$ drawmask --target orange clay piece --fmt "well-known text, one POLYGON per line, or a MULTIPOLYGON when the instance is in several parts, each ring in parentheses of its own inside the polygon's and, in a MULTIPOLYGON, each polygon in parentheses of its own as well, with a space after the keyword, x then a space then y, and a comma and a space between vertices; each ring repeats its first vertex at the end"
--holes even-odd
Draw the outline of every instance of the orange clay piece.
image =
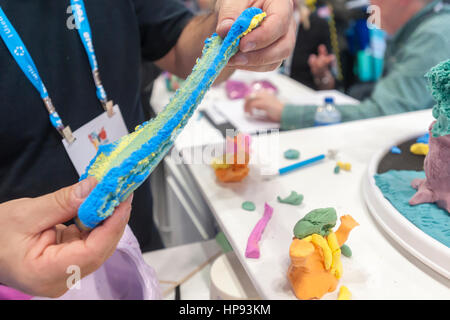
POLYGON ((240 182, 248 175, 249 171, 248 165, 250 160, 249 147, 249 136, 240 134, 233 138, 227 137, 227 153, 222 160, 225 165, 229 165, 228 168, 222 167, 224 168, 216 167, 215 172, 217 179, 222 182, 240 182))
POLYGON ((243 180, 248 174, 250 169, 248 167, 240 168, 236 168, 232 166, 232 167, 225 169, 216 169, 215 172, 217 179, 222 182, 239 182, 243 180))
POLYGON ((243 153, 238 151, 238 153, 232 154, 226 156, 226 163, 231 166, 227 168, 219 168, 215 169, 215 173, 218 180, 222 182, 239 182, 243 180, 248 174, 250 169, 249 170, 248 164, 250 160, 250 156, 248 152, 243 153), (230 158, 233 157, 233 159, 230 158))
MULTIPOLYGON (((332 292, 336 289, 339 280, 331 272, 331 270, 326 270, 325 267, 322 249, 314 244, 305 240, 294 238, 289 250, 291 262, 287 275, 295 294, 298 299, 306 300, 315 299, 319 299, 328 292, 332 292)), ((340 247, 347 239, 351 230, 355 227, 359 225, 350 215, 341 216, 341 224, 339 228, 335 233, 340 247)))
POLYGON ((350 231, 357 226, 359 226, 359 224, 355 221, 353 217, 349 215, 343 215, 345 216, 341 216, 340 221, 341 219, 341 223, 338 229, 335 233, 340 247, 347 241, 350 231))

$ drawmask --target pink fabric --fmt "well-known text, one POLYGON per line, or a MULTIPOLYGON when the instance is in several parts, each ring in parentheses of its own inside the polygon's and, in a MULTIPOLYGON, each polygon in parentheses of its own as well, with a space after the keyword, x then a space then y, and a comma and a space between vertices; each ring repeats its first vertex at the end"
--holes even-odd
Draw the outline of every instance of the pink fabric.
POLYGON ((33 297, 31 296, 23 293, 12 288, 1 285, 0 286, 0 300, 29 300, 33 297))
MULTIPOLYGON (((56 300, 153 300, 162 298, 160 287, 155 272, 144 260, 137 240, 128 225, 123 236, 119 243, 115 253, 95 272, 82 279, 80 289, 73 288, 56 300)), ((35 300, 46 300, 49 298, 39 297, 34 297, 35 300)))

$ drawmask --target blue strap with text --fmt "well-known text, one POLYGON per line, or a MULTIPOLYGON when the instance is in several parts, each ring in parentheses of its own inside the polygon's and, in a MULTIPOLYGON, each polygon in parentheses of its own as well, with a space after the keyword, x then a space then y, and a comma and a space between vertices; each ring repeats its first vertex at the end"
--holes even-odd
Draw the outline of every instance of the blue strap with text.
POLYGON ((80 36, 80 38, 85 48, 94 77, 94 81, 97 89, 97 96, 100 101, 106 102, 107 96, 103 86, 101 83, 98 72, 98 65, 96 56, 92 40, 92 33, 83 0, 71 0, 72 12, 74 16, 75 20, 76 27, 80 36))
MULTIPOLYGON (((49 95, 45 86, 41 78, 34 62, 28 50, 17 32, 0 6, 0 35, 12 56, 26 76, 39 93, 45 104, 48 105, 49 95)), ((64 128, 60 117, 54 108, 49 110, 50 121, 57 130, 63 130, 64 128)))
POLYGON ((35 88, 39 91, 42 99, 48 98, 48 93, 43 82, 42 81, 39 74, 34 62, 25 45, 19 35, 14 28, 4 12, 0 6, 0 35, 11 54, 18 64, 24 73, 31 82, 35 88))

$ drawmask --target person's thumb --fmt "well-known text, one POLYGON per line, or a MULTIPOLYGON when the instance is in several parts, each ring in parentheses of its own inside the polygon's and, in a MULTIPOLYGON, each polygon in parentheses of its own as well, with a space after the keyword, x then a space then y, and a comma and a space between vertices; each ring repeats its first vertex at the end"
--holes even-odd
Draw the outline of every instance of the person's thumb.
POLYGON ((70 186, 59 190, 53 193, 49 194, 33 199, 34 203, 32 208, 30 208, 32 211, 29 218, 35 221, 40 230, 37 231, 42 231, 57 225, 68 221, 76 216, 79 207, 87 197, 97 184, 96 178, 90 177, 70 186))
POLYGON ((218 0, 216 4, 216 12, 218 12, 218 22, 217 26, 216 31, 219 36, 223 38, 226 36, 232 25, 238 17, 248 6, 248 1, 242 0, 218 0))

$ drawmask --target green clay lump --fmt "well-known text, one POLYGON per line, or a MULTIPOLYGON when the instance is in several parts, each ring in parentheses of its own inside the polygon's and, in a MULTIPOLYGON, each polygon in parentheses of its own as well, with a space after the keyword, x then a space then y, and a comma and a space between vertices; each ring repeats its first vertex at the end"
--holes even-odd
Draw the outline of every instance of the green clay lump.
POLYGON ((303 202, 304 196, 301 194, 296 193, 298 192, 292 191, 290 195, 287 197, 283 199, 279 196, 277 198, 280 203, 288 204, 293 205, 299 205, 303 202))
POLYGON ((298 159, 300 156, 300 152, 298 150, 292 149, 290 149, 284 152, 284 156, 286 159, 293 160, 298 159))
POLYGON ((350 257, 352 256, 352 252, 350 248, 350 247, 345 244, 344 243, 341 247, 341 251, 342 255, 344 255, 346 257, 350 257))
POLYGON ((436 119, 436 123, 433 125, 432 132, 434 137, 438 137, 448 135, 450 134, 450 60, 446 60, 431 69, 426 75, 428 82, 429 89, 434 99, 437 103, 433 109, 433 115, 436 119))
POLYGON ((243 209, 247 211, 254 211, 256 208, 255 204, 252 202, 250 201, 246 201, 242 203, 242 209, 243 209))
POLYGON ((299 239, 302 239, 313 234, 318 234, 322 236, 327 236, 332 228, 336 225, 337 217, 336 210, 333 208, 322 208, 320 209, 316 209, 310 212, 301 219, 297 223, 294 228, 294 236, 299 239))

